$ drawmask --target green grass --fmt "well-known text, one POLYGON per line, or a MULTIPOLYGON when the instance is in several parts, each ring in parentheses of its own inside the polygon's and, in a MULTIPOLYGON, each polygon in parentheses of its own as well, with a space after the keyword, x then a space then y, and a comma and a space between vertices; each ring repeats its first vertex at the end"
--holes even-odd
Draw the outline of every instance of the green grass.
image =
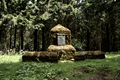
POLYGON ((70 61, 64 62, 52 63, 47 63, 49 62, 44 63, 40 62, 21 62, 22 60, 22 55, 4 55, 0 56, 0 80, 56 80, 64 80, 62 79, 66 78, 66 80, 79 80, 80 78, 93 75, 95 73, 99 72, 99 71, 104 69, 106 72, 112 75, 112 74, 116 74, 117 71, 120 70, 120 54, 116 53, 117 54, 112 54, 106 53, 106 59, 86 59, 85 61, 71 62, 70 61), (84 69, 85 67, 85 71, 84 69))

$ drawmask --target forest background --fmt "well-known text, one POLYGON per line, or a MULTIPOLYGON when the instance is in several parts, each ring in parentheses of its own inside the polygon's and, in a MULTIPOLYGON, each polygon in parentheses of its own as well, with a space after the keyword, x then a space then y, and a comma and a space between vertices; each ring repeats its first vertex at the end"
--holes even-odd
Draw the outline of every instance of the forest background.
POLYGON ((38 51, 42 50, 43 51, 44 51, 48 48, 49 44, 49 35, 50 29, 57 25, 58 24, 60 24, 70 29, 72 34, 71 36, 72 44, 78 51, 87 50, 87 51, 92 50, 100 50, 105 52, 116 51, 120 50, 120 0, 1 0, 0 3, 0 50, 5 52, 6 54, 8 49, 13 49, 17 52, 21 50, 38 51))

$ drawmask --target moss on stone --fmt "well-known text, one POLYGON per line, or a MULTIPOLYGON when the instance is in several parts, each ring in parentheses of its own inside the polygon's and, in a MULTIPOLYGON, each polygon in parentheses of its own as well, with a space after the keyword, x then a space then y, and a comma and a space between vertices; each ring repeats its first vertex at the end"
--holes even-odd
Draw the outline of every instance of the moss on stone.
POLYGON ((76 61, 88 59, 104 59, 105 58, 105 54, 101 51, 77 51, 79 52, 75 52, 74 57, 75 62, 76 61))
POLYGON ((58 62, 58 57, 56 52, 49 52, 45 51, 37 52, 29 52, 31 51, 27 52, 22 56, 22 60, 25 62, 26 61, 39 61, 46 62, 44 61, 51 62, 58 62))
POLYGON ((50 32, 50 45, 57 45, 57 34, 65 34, 65 41, 66 45, 70 45, 71 43, 71 31, 67 28, 63 27, 62 25, 58 24, 58 25, 52 28, 50 32))

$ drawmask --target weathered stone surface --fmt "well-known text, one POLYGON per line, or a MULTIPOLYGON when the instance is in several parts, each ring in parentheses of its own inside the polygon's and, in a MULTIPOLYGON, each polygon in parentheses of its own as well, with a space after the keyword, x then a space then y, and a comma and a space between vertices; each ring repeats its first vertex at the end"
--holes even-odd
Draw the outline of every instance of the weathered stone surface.
POLYGON ((41 52, 43 51, 39 52, 32 52, 28 51, 30 52, 26 52, 22 57, 23 62, 28 61, 39 61, 46 62, 44 61, 51 62, 58 62, 58 57, 56 52, 46 52, 48 51, 41 52))
POLYGON ((87 52, 88 51, 78 51, 80 52, 75 52, 74 59, 76 61, 81 60, 85 60, 86 56, 88 55, 87 52))
POLYGON ((36 57, 37 59, 36 52, 27 52, 22 56, 22 60, 23 62, 26 61, 37 61, 36 57))
POLYGON ((51 29, 51 32, 57 32, 58 33, 62 32, 71 33, 71 31, 67 28, 59 24, 57 25, 51 29))
POLYGON ((58 57, 59 55, 58 59, 62 58, 60 59, 64 60, 62 59, 66 60, 64 59, 68 60, 73 58, 73 54, 74 55, 76 50, 75 49, 72 45, 59 46, 55 45, 50 45, 47 50, 48 51, 52 52, 50 51, 55 52, 57 52, 58 57))
POLYGON ((104 59, 105 58, 105 54, 101 51, 77 51, 79 52, 75 52, 74 57, 75 62, 76 61, 88 59, 104 59))
POLYGON ((73 51, 75 52, 76 51, 75 48, 71 45, 60 46, 54 45, 50 45, 47 50, 48 51, 58 51, 62 50, 73 51))
POLYGON ((52 28, 50 32, 50 45, 47 50, 48 51, 57 52, 58 58, 58 59, 63 60, 68 60, 73 59, 73 55, 74 55, 76 50, 71 44, 71 31, 67 28, 63 27, 62 25, 58 24, 58 25, 52 28))
POLYGON ((60 34, 64 34, 65 36, 65 43, 66 45, 70 45, 71 43, 71 31, 67 28, 63 27, 62 25, 58 24, 58 25, 52 28, 50 32, 50 45, 57 45, 57 35, 60 34))

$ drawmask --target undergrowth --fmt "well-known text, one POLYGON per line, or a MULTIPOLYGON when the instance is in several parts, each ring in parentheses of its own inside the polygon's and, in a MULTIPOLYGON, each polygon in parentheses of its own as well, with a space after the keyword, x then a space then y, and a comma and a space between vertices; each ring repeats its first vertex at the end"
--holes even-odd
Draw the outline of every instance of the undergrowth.
POLYGON ((0 80, 78 80, 83 77, 88 76, 90 76, 94 74, 94 73, 98 73, 100 70, 104 70, 106 72, 110 74, 115 74, 116 72, 116 71, 120 70, 120 63, 119 65, 120 59, 120 54, 116 53, 115 54, 111 53, 106 53, 106 58, 104 59, 87 59, 84 61, 73 62, 71 61, 62 62, 60 61, 57 63, 52 63, 44 62, 46 63, 40 62, 22 62, 22 55, 1 55, 0 58, 0 80))

